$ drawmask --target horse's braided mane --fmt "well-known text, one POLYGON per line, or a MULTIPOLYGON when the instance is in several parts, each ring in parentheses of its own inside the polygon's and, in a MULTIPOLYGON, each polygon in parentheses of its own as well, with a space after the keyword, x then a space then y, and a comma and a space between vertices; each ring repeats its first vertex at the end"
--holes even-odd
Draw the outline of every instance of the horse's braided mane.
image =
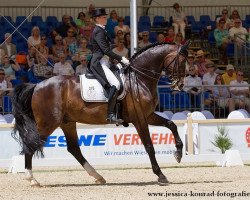
POLYGON ((166 44, 170 45, 174 45, 176 43, 171 43, 165 42, 161 43, 157 42, 158 43, 154 43, 146 46, 142 48, 133 55, 130 59, 131 60, 132 60, 140 54, 145 51, 153 47, 160 45, 166 44))

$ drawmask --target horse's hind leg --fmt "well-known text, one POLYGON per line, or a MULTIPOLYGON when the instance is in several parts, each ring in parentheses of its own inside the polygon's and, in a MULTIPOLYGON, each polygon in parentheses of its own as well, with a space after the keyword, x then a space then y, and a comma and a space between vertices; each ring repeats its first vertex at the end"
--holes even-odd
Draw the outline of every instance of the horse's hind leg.
POLYGON ((174 154, 175 157, 178 163, 180 163, 182 157, 182 153, 183 145, 182 141, 179 135, 177 130, 177 126, 173 123, 173 121, 166 119, 154 113, 148 117, 148 123, 151 125, 160 126, 164 126, 170 129, 172 132, 174 136, 177 150, 174 154))
POLYGON ((134 124, 136 128, 142 142, 145 148, 145 149, 149 156, 151 163, 153 172, 158 176, 158 183, 161 185, 167 185, 168 183, 168 181, 164 174, 162 172, 158 164, 155 156, 155 152, 152 141, 150 137, 149 129, 148 128, 148 124, 134 124))
POLYGON ((70 122, 68 123, 64 123, 60 126, 64 133, 66 138, 67 144, 67 149, 76 159, 83 167, 91 177, 92 175, 96 180, 95 182, 99 184, 105 184, 106 182, 106 180, 98 173, 96 171, 87 161, 83 156, 81 152, 80 148, 78 144, 78 139, 76 129, 76 123, 74 122, 70 122))
POLYGON ((39 187, 40 185, 37 181, 33 176, 32 169, 32 158, 34 153, 30 153, 32 154, 25 154, 25 168, 26 170, 25 175, 25 179, 29 181, 30 182, 30 186, 35 186, 39 187))

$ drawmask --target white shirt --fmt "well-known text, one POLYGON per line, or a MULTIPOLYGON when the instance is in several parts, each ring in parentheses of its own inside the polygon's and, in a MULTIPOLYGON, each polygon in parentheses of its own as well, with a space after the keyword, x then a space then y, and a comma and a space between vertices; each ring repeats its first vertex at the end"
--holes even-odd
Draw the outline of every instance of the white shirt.
POLYGON ((190 76, 185 77, 184 80, 184 85, 183 89, 186 93, 187 92, 192 88, 195 87, 199 89, 200 91, 201 89, 202 88, 197 86, 202 86, 202 82, 201 78, 197 76, 193 77, 189 75, 190 76))
POLYGON ((234 35, 238 35, 238 37, 236 39, 237 42, 243 43, 243 41, 238 38, 240 38, 244 40, 246 39, 246 36, 247 32, 246 28, 242 27, 236 28, 237 27, 233 27, 229 30, 229 34, 231 38, 234 38, 234 35))
POLYGON ((7 89, 7 84, 6 80, 2 80, 4 81, 0 82, 0 89, 5 90, 3 89, 7 89))
POLYGON ((210 85, 214 85, 216 77, 218 74, 217 73, 213 73, 213 75, 211 75, 211 74, 207 72, 207 74, 206 72, 203 76, 203 84, 210 85))
MULTIPOLYGON (((237 91, 242 90, 249 90, 248 83, 245 81, 238 82, 237 80, 234 80, 230 82, 230 87, 231 85, 230 89, 230 93, 232 90, 239 90, 237 91), (244 85, 247 87, 232 87, 235 86, 244 86, 244 85)), ((240 96, 236 96, 238 97, 245 97, 244 95, 240 95, 240 96)), ((236 97, 235 95, 231 93, 233 97, 236 97)))
POLYGON ((147 46, 151 44, 150 42, 145 43, 142 41, 141 41, 138 46, 140 48, 142 48, 147 46))
POLYGON ((32 46, 34 46, 39 45, 41 40, 40 39, 40 35, 38 39, 39 40, 35 40, 33 36, 30 36, 28 39, 28 43, 32 46))
POLYGON ((128 58, 128 49, 124 47, 122 51, 118 51, 117 48, 112 49, 112 51, 118 55, 120 55, 120 56, 128 58))
POLYGON ((74 70, 71 65, 67 62, 66 61, 63 65, 61 62, 57 62, 59 63, 55 63, 53 71, 54 74, 61 75, 72 75, 74 74, 74 70))
POLYGON ((6 43, 4 44, 6 44, 7 54, 9 56, 11 56, 11 45, 6 43))

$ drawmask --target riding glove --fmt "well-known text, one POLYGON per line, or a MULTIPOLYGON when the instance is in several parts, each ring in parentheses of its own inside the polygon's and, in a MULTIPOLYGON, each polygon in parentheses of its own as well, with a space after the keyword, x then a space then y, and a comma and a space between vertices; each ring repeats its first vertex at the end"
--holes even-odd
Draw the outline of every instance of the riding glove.
POLYGON ((125 57, 122 57, 121 63, 122 62, 125 66, 129 66, 130 64, 129 60, 125 57))

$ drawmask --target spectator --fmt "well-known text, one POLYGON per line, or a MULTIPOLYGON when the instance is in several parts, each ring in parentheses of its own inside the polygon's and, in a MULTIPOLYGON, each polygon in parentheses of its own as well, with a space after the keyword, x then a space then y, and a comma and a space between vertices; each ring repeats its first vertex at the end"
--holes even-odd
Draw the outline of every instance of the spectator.
POLYGON ((200 95, 201 91, 202 82, 201 78, 196 75, 196 70, 194 66, 190 66, 189 69, 188 76, 184 78, 184 85, 183 90, 188 93, 191 101, 191 105, 195 107, 197 107, 198 97, 200 95))
POLYGON ((165 37, 163 33, 158 33, 157 38, 157 42, 160 43, 164 43, 165 41, 165 37))
POLYGON ((81 75, 86 73, 87 67, 87 63, 88 63, 86 55, 82 55, 81 54, 80 59, 81 64, 76 67, 76 75, 81 75))
POLYGON ((124 57, 128 58, 128 50, 124 45, 124 39, 119 39, 118 42, 117 47, 115 47, 112 51, 118 55, 122 56, 120 57, 124 57))
POLYGON ((216 68, 215 64, 211 62, 212 63, 207 63, 206 65, 207 71, 208 72, 204 74, 202 81, 203 81, 203 85, 208 85, 205 88, 207 91, 212 92, 212 87, 209 86, 213 86, 215 82, 216 76, 219 75, 215 73, 216 68))
POLYGON ((33 46, 28 50, 27 61, 29 69, 30 68, 36 64, 38 63, 36 53, 37 49, 33 46))
POLYGON ((174 11, 172 16, 173 20, 172 26, 174 26, 174 30, 176 35, 179 32, 181 32, 183 36, 184 39, 185 37, 185 29, 187 22, 186 16, 184 12, 181 9, 179 4, 177 3, 176 3, 173 5, 174 11))
POLYGON ((194 67, 195 69, 195 74, 198 75, 198 69, 197 65, 194 65, 194 58, 195 58, 193 54, 192 53, 188 53, 187 61, 185 63, 185 74, 188 75, 189 75, 190 69, 189 71, 190 67, 194 67))
POLYGON ((128 50, 128 57, 132 56, 131 55, 131 38, 129 37, 131 37, 130 33, 126 33, 124 36, 124 45, 128 50))
POLYGON ((76 24, 70 20, 73 19, 68 15, 64 15, 62 18, 62 24, 58 27, 56 29, 57 33, 64 38, 65 37, 67 37, 67 32, 69 28, 72 28, 75 32, 76 30, 76 24))
POLYGON ((52 67, 48 65, 48 58, 47 54, 43 54, 39 57, 38 64, 33 65, 33 69, 34 75, 37 79, 44 80, 51 77, 53 75, 52 72, 53 71, 52 67))
POLYGON ((10 92, 6 91, 6 89, 11 88, 12 88, 12 83, 11 85, 10 79, 5 76, 5 71, 2 69, 0 69, 0 110, 2 110, 2 100, 3 96, 7 95, 10 92))
POLYGON ((75 36, 75 29, 73 28, 69 28, 67 32, 67 38, 66 36, 63 40, 63 44, 66 48, 68 51, 68 55, 71 56, 75 54, 77 50, 77 40, 75 36))
POLYGON ((114 42, 117 46, 119 40, 124 38, 124 34, 122 30, 118 30, 116 34, 116 36, 114 40, 114 42))
POLYGON ((74 70, 71 65, 67 62, 66 61, 66 55, 64 53, 60 53, 62 54, 59 54, 59 61, 57 64, 56 62, 54 66, 53 73, 55 75, 74 75, 74 70))
POLYGON ((221 75, 217 75, 215 79, 213 90, 213 94, 214 100, 220 108, 224 108, 222 109, 228 108, 230 112, 234 110, 235 110, 235 104, 234 99, 230 98, 230 95, 229 88, 225 86, 221 86, 225 84, 224 83, 223 79, 221 75), (219 87, 217 86, 218 84, 219 86, 219 87))
POLYGON ((222 75, 223 81, 225 84, 225 85, 229 85, 231 81, 236 80, 236 75, 235 70, 233 65, 229 64, 228 64, 226 68, 226 72, 222 75))
POLYGON ((79 47, 77 51, 77 52, 79 55, 83 55, 83 54, 88 57, 91 56, 92 52, 87 46, 88 43, 87 39, 83 38, 81 38, 79 42, 79 47))
POLYGON ((119 25, 115 26, 114 31, 115 29, 115 34, 116 34, 118 30, 124 31, 123 32, 124 34, 130 32, 130 29, 128 25, 124 25, 124 18, 123 17, 119 17, 118 20, 118 24, 119 25))
POLYGON ((87 41, 87 46, 90 46, 90 40, 92 33, 93 29, 94 28, 90 26, 86 26, 80 30, 80 32, 83 38, 84 37, 87 41))
POLYGON ((79 30, 83 27, 85 26, 85 14, 82 12, 81 11, 78 15, 78 16, 75 22, 76 25, 79 30))
POLYGON ((234 20, 236 19, 240 19, 240 16, 237 10, 233 10, 231 15, 230 16, 231 23, 230 24, 229 29, 233 27, 234 25, 234 20))
POLYGON ((207 71, 206 64, 211 62, 210 60, 205 58, 205 54, 203 50, 198 50, 196 53, 196 59, 197 59, 194 63, 195 67, 196 65, 198 69, 198 76, 202 78, 203 76, 207 71))
POLYGON ((221 64, 227 64, 227 55, 226 53, 227 47, 230 42, 230 38, 228 30, 223 28, 225 24, 226 23, 224 18, 221 18, 219 21, 218 27, 214 30, 214 35, 216 42, 216 46, 217 46, 219 50, 221 55, 222 55, 222 60, 221 64))
POLYGON ((228 16, 228 10, 227 9, 223 9, 222 12, 222 16, 216 19, 217 29, 218 27, 220 22, 218 22, 222 19, 224 19, 225 23, 224 23, 222 28, 228 30, 230 26, 231 22, 231 21, 228 16))
POLYGON ((5 33, 4 37, 5 39, 4 43, 0 46, 0 50, 1 48, 4 52, 4 54, 9 56, 10 57, 11 57, 17 54, 16 45, 12 43, 11 44, 12 38, 12 37, 10 33, 5 33))
POLYGON ((185 44, 185 40, 184 40, 182 35, 180 32, 176 34, 174 41, 175 44, 181 45, 185 44))
POLYGON ((37 51, 36 52, 36 57, 37 61, 39 56, 40 58, 40 54, 47 55, 48 57, 49 53, 49 48, 45 45, 47 45, 47 39, 46 35, 42 35, 41 37, 41 41, 39 45, 36 46, 37 51))
POLYGON ((2 60, 5 55, 5 54, 4 50, 0 48, 0 67, 2 64, 2 60))
POLYGON ((20 68, 19 64, 15 61, 9 59, 8 55, 5 55, 2 61, 2 66, 0 67, 4 70, 5 74, 5 78, 9 80, 11 80, 15 79, 15 72, 20 70, 20 68))
POLYGON ((246 28, 242 27, 242 23, 240 19, 238 18, 236 19, 234 19, 234 26, 229 30, 229 34, 230 36, 237 45, 239 46, 241 45, 245 42, 246 38, 247 31, 246 28))
POLYGON ((88 8, 88 10, 86 14, 86 17, 92 18, 92 13, 95 9, 95 5, 94 4, 90 4, 88 8))
POLYGON ((52 40, 53 44, 56 44, 55 38, 58 34, 59 35, 56 30, 53 29, 50 33, 50 37, 52 40))
POLYGON ((147 46, 151 44, 149 41, 149 32, 147 31, 143 31, 142 34, 142 40, 138 45, 139 48, 142 48, 147 46))
POLYGON ((55 40, 56 44, 52 46, 52 48, 53 58, 54 62, 59 62, 59 54, 63 53, 66 54, 67 50, 65 46, 63 45, 62 38, 60 35, 57 35, 55 38, 55 40))
POLYGON ((29 50, 32 46, 36 46, 39 45, 41 41, 40 38, 41 40, 40 35, 40 30, 38 26, 35 26, 32 28, 31 35, 28 39, 28 46, 29 50))
POLYGON ((169 27, 167 33, 167 35, 165 39, 165 42, 171 43, 174 42, 175 36, 174 27, 169 27))
POLYGON ((245 81, 243 81, 243 72, 240 70, 238 70, 236 74, 236 80, 231 81, 230 84, 230 90, 231 94, 234 99, 235 103, 235 106, 241 108, 245 108, 249 113, 250 111, 250 105, 249 94, 249 90, 248 83, 245 81), (237 86, 241 86, 242 87, 237 87, 237 86))
POLYGON ((118 27, 118 16, 116 11, 114 10, 113 9, 110 13, 110 16, 107 21, 107 25, 105 27, 106 31, 109 33, 110 37, 114 39, 115 37, 115 33, 114 29, 117 25, 118 27))

